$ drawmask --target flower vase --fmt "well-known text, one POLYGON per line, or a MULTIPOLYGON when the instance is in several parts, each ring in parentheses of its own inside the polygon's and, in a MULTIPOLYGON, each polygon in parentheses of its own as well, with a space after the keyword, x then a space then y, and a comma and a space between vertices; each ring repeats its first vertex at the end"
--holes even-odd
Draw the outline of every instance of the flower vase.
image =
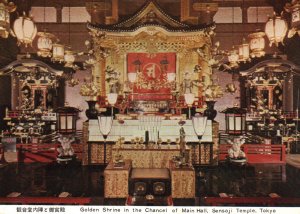
POLYGON ((215 102, 217 101, 205 101, 207 106, 206 110, 204 112, 204 116, 206 116, 208 120, 214 120, 215 116, 216 118, 217 112, 214 108, 215 102))
POLYGON ((85 101, 88 103, 88 107, 89 107, 85 112, 88 119, 97 119, 98 113, 98 112, 96 108, 97 101, 91 100, 87 100, 89 101, 85 101))

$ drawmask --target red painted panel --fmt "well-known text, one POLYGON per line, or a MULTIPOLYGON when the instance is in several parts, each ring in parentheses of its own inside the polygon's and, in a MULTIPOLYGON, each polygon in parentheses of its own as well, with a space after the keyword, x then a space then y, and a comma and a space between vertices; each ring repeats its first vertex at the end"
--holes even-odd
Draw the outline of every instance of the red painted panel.
POLYGON ((172 97, 170 93, 171 91, 170 87, 167 83, 167 73, 176 73, 176 53, 156 53, 152 54, 146 53, 128 53, 127 56, 127 73, 137 73, 137 78, 136 82, 133 87, 133 95, 130 97, 134 100, 170 100, 172 97))

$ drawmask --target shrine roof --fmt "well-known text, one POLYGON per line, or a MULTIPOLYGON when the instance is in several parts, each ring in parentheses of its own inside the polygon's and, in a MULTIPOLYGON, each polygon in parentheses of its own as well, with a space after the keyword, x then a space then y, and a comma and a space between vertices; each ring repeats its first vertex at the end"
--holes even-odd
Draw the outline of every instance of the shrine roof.
POLYGON ((169 32, 192 32, 203 31, 214 26, 214 24, 208 25, 190 25, 179 21, 169 15, 161 9, 157 3, 150 1, 145 5, 135 14, 129 18, 125 20, 115 24, 107 25, 94 25, 88 22, 88 29, 95 30, 111 32, 133 32, 143 27, 160 27, 164 29, 169 32))

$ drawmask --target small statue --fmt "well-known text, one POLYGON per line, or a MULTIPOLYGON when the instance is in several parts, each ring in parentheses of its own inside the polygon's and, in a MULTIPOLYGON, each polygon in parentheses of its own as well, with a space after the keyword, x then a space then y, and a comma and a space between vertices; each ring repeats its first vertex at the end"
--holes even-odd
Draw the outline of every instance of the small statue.
POLYGON ((187 71, 186 73, 185 71, 184 78, 181 85, 183 93, 185 94, 190 93, 192 93, 193 89, 194 86, 198 87, 202 85, 196 80, 192 80, 192 73, 187 71))
POLYGON ((242 138, 238 138, 234 139, 234 142, 230 141, 228 142, 233 145, 232 146, 228 151, 229 158, 234 159, 245 159, 245 153, 241 150, 241 146, 245 143, 245 138, 241 137, 242 138))
POLYGON ((189 163, 189 154, 186 150, 185 132, 183 127, 181 127, 180 130, 180 143, 179 141, 180 147, 180 151, 181 161, 182 159, 181 164, 184 165, 189 163))
POLYGON ((58 139, 58 143, 59 141, 61 144, 61 148, 60 146, 57 150, 59 153, 58 157, 69 157, 74 155, 74 151, 71 145, 71 143, 75 141, 75 137, 73 136, 68 136, 60 135, 58 139))

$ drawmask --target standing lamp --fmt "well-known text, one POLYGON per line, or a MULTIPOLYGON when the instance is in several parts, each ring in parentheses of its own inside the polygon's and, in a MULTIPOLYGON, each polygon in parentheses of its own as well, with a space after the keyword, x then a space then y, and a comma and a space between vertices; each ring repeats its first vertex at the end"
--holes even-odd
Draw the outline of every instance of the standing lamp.
POLYGON ((189 111, 189 119, 191 119, 191 107, 192 107, 195 100, 195 95, 192 93, 186 93, 188 94, 184 94, 185 103, 188 105, 189 111))
POLYGON ((102 134, 105 141, 106 143, 106 140, 111 130, 113 122, 113 117, 107 116, 100 116, 102 115, 98 116, 98 123, 101 134, 102 134))
POLYGON ((200 143, 205 131, 207 123, 207 117, 194 116, 192 119, 192 122, 194 130, 197 136, 198 136, 199 142, 200 143))
POLYGON ((78 119, 78 115, 80 111, 79 109, 73 107, 65 106, 66 107, 61 107, 56 110, 57 116, 57 132, 63 134, 75 134, 76 132, 76 120, 78 119))
POLYGON ((226 114, 225 115, 226 127, 226 132, 227 134, 238 135, 245 133, 246 129, 245 130, 246 122, 246 110, 236 107, 231 107, 233 108, 228 108, 221 112, 226 114))
POLYGON ((193 158, 196 164, 198 161, 200 165, 201 163, 201 141, 205 131, 207 123, 207 117, 194 116, 192 119, 192 124, 195 132, 199 140, 199 145, 197 146, 196 144, 192 144, 193 158), (196 156, 196 148, 198 148, 199 154, 199 158, 197 161, 196 156))
POLYGON ((112 108, 111 116, 113 117, 113 110, 114 106, 116 103, 118 98, 118 94, 116 93, 110 93, 108 94, 107 95, 108 102, 111 106, 112 108))

